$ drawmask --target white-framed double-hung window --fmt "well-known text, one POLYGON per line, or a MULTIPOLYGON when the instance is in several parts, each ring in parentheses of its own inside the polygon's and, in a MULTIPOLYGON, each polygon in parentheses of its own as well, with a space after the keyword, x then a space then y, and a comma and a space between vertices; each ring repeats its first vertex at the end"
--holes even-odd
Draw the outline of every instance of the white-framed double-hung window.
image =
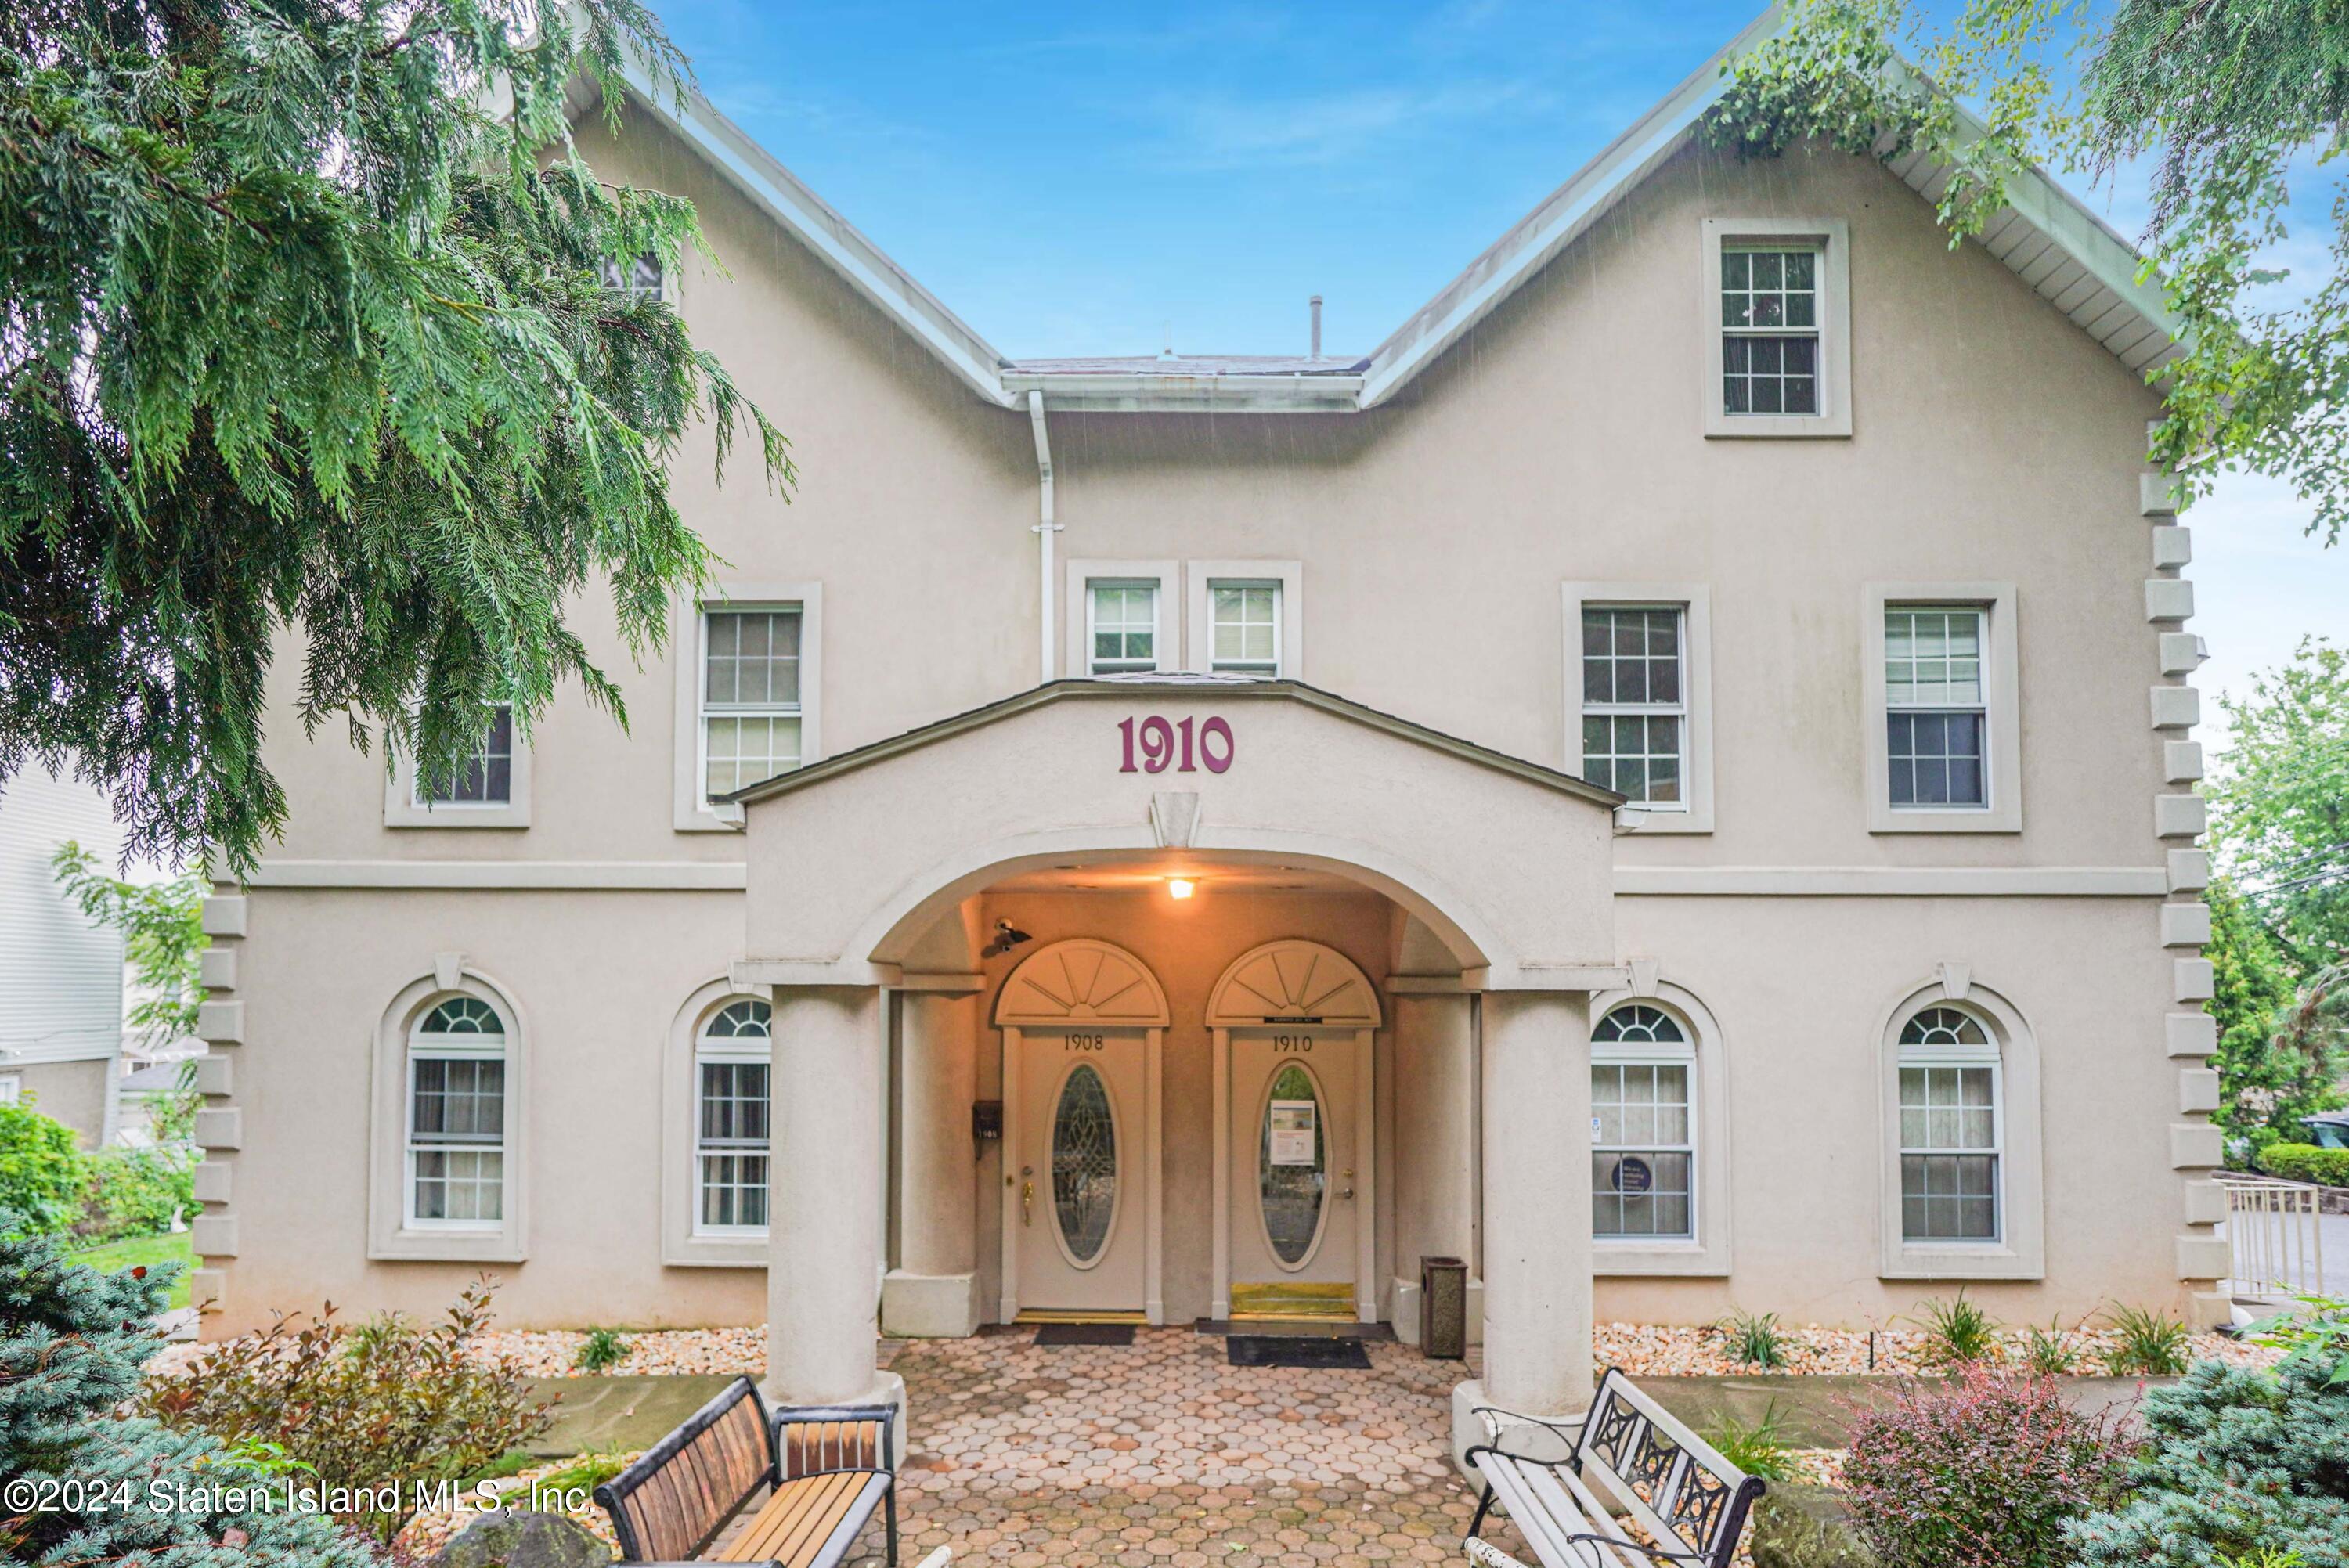
POLYGON ((425 1013, 411 1033, 408 1052, 404 1223, 409 1229, 498 1232, 505 1222, 506 1032, 498 1013, 480 998, 460 995, 444 1000, 425 1013))
POLYGON ((1849 229, 1840 221, 1770 218, 1707 218, 1702 224, 1704 267, 1702 298, 1709 377, 1704 392, 1704 429, 1708 438, 1840 438, 1851 435, 1849 229))
POLYGON ((701 674, 698 707, 699 757, 698 773, 707 800, 799 768, 802 760, 802 611, 799 606, 729 607, 706 607, 701 614, 701 674))
POLYGON ((1154 671, 1160 667, 1159 628, 1160 583, 1145 579, 1103 579, 1088 581, 1086 597, 1086 672, 1094 676, 1154 671))
POLYGON ((1282 673, 1283 583, 1278 579, 1255 581, 1218 579, 1208 583, 1209 634, 1209 667, 1213 672, 1277 676, 1282 673))
POLYGON ((1656 1006, 1631 1003, 1610 1011, 1591 1031, 1593 1235, 1603 1240, 1688 1240, 1695 1237, 1694 1050, 1680 1021, 1656 1006))
POLYGON ((1889 805, 1894 810, 1984 809, 1990 804, 1988 707, 1985 698, 1985 612, 1976 605, 1887 604, 1884 627, 1887 778, 1889 805))
POLYGON ((1899 1039, 1898 1089, 1901 1234, 1905 1243, 1995 1244, 2002 1242, 2003 1135, 2000 1052, 1982 1023, 1967 1012, 1951 1006, 1928 1006, 1908 1018, 1899 1039))
POLYGON ((730 1003, 711 1016, 698 1034, 695 1050, 694 1234, 701 1236, 742 1237, 766 1233, 771 1168, 771 1010, 764 1000, 744 999, 730 1003))
POLYGON ((1685 758, 1689 707, 1685 664, 1685 612, 1683 606, 1586 604, 1582 612, 1582 769, 1585 779, 1624 794, 1630 805, 1651 810, 1679 811, 1687 810, 1685 758))
POLYGON ((444 775, 430 776, 428 769, 417 769, 412 789, 413 803, 422 807, 452 805, 504 806, 512 802, 515 758, 512 706, 502 703, 492 705, 491 722, 479 745, 444 775))

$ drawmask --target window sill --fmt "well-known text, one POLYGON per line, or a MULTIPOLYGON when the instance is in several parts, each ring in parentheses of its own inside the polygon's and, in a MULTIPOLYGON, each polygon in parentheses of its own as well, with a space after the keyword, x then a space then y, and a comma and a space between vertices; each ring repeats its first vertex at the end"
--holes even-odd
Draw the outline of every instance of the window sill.
POLYGON ((674 825, 678 832, 717 832, 741 833, 745 828, 744 812, 740 805, 720 808, 688 808, 679 811, 674 825))
POLYGON ((1868 831, 1877 834, 1975 834, 2020 833, 2022 825, 2020 810, 1994 807, 1982 810, 1908 810, 1878 805, 1871 807, 1868 831))
POLYGON ((767 1268, 771 1256, 769 1237, 762 1234, 755 1236, 691 1236, 671 1245, 662 1261, 665 1267, 767 1268))
POLYGON ((1630 836, 1690 835, 1710 835, 1714 830, 1712 820, 1687 810, 1658 811, 1650 808, 1628 806, 1621 809, 1622 832, 1630 836))
POLYGON ((2044 1278, 2044 1268, 2038 1259, 2026 1257, 2004 1245, 1973 1247, 1902 1247, 1879 1265, 1878 1277, 1887 1280, 2038 1280, 2044 1278))
POLYGON ((371 1261, 523 1263, 527 1256, 518 1238, 502 1231, 480 1233, 402 1229, 383 1240, 370 1244, 367 1254, 371 1261))
POLYGON ((1706 439, 1848 439, 1852 434, 1849 418, 1795 416, 1733 416, 1715 410, 1709 411, 1704 433, 1706 439))
POLYGON ((1681 1276, 1726 1277, 1732 1273, 1726 1249, 1693 1241, 1640 1241, 1609 1242, 1594 1240, 1592 1250, 1592 1273, 1598 1277, 1681 1276))

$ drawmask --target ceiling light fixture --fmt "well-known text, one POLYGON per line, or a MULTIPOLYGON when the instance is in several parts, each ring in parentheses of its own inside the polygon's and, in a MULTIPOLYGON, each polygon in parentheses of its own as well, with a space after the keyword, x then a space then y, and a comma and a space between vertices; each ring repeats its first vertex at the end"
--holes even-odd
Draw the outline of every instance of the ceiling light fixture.
POLYGON ((1168 879, 1167 885, 1170 895, 1176 900, 1186 900, 1193 896, 1196 886, 1195 881, 1188 878, 1175 877, 1168 879))

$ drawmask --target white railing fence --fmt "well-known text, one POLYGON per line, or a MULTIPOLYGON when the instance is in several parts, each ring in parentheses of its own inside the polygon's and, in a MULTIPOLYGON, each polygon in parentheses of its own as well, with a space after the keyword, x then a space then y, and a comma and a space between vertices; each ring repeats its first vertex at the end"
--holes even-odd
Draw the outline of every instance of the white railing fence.
POLYGON ((2227 1196, 2226 1237, 2230 1244, 2231 1276, 2227 1283, 2231 1295, 2271 1300, 2320 1294, 2324 1276, 2320 1187, 2246 1173, 2222 1172, 2218 1179, 2227 1196))

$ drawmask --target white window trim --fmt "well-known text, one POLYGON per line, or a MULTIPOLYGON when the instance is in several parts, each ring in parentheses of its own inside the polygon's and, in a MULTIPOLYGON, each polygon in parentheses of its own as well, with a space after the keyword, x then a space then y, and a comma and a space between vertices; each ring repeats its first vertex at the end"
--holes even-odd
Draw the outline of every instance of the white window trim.
POLYGON ((1157 614, 1154 646, 1157 670, 1166 674, 1183 669, 1180 653, 1180 563, 1173 560, 1071 559, 1067 563, 1063 598, 1065 630, 1062 675, 1071 678, 1091 678, 1091 583, 1097 580, 1149 581, 1157 583, 1157 614))
POLYGON ((23 1104, 23 1078, 21 1073, 0 1074, 0 1106, 16 1106, 23 1104))
POLYGON ((679 831, 741 831, 743 817, 740 807, 710 807, 702 797, 700 698, 707 611, 797 608, 801 614, 800 689, 802 767, 822 758, 822 583, 812 582, 729 581, 712 585, 698 600, 680 597, 672 607, 671 638, 674 692, 673 827, 679 831))
POLYGON ((2013 583, 1864 583, 1861 593, 1863 754, 1866 760, 1868 830, 1872 833, 2014 833, 2023 829, 2019 686, 2018 593, 2013 583), (1987 804, 1979 808, 1894 808, 1889 798, 1884 624, 1887 609, 1893 604, 1945 605, 1982 609, 1987 622, 1982 644, 1987 804))
POLYGON ((1706 438, 1848 438, 1852 432, 1850 297, 1848 224, 1839 219, 1706 218, 1702 224, 1701 324, 1704 346, 1703 431, 1706 438), (1724 409, 1721 291, 1722 252, 1725 244, 1771 240, 1812 242, 1818 246, 1820 412, 1816 415, 1730 415, 1724 409))
MULTIPOLYGON (((736 1000, 772 1000, 760 988, 738 988, 722 976, 705 983, 690 994, 671 1022, 663 1077, 662 1149, 661 1165, 662 1262, 669 1267, 766 1267, 770 1257, 768 1233, 764 1230, 702 1231, 698 1224, 699 1185, 698 1160, 698 1065, 701 1030, 719 1010, 736 1000)), ((771 1099, 770 1140, 776 1122, 771 1099)), ((771 1037, 768 1055, 771 1063, 774 1042, 771 1037)), ((770 1094, 776 1078, 771 1066, 770 1094)))
POLYGON ((1671 1057, 1645 1042, 1591 1047, 1591 1061, 1679 1060, 1691 1062, 1691 1132, 1693 1153, 1692 1192, 1693 1235, 1692 1239, 1592 1238, 1594 1274, 1600 1276, 1727 1276, 1731 1272, 1731 1150, 1727 1053, 1719 1024, 1704 1005, 1684 986, 1660 982, 1650 994, 1618 989, 1591 996, 1589 1016, 1596 1021, 1620 1006, 1641 1005, 1657 1007, 1681 1025, 1692 1055, 1671 1057))
POLYGON ((1281 611, 1278 625, 1278 665, 1275 678, 1304 680, 1306 668, 1303 633, 1302 569, 1301 562, 1268 560, 1202 560, 1187 562, 1185 570, 1188 630, 1184 667, 1193 673, 1208 674, 1212 665, 1211 584, 1222 581, 1278 582, 1281 611))
POLYGON ((1585 607, 1681 607, 1683 611, 1682 678, 1685 712, 1682 773, 1685 801, 1682 809, 1628 808, 1637 822, 1629 830, 1641 835, 1710 833, 1714 830, 1713 686, 1709 584, 1700 583, 1618 583, 1569 581, 1563 584, 1566 669, 1565 770, 1583 778, 1588 762, 1582 746, 1583 689, 1581 627, 1585 607))
POLYGON ((525 1257, 529 1163, 524 1109, 529 1090, 529 1037, 524 1017, 508 992, 497 982, 471 968, 460 968, 447 985, 440 975, 420 977, 403 989, 383 1014, 377 1034, 372 1079, 367 1256, 371 1259, 513 1263, 525 1257), (456 995, 472 996, 493 1009, 504 1026, 503 1216, 496 1224, 410 1222, 408 1174, 411 1035, 429 1009, 456 995))
POLYGON ((418 799, 416 761, 412 754, 403 752, 385 779, 384 824, 387 828, 482 829, 525 829, 531 825, 533 747, 517 718, 513 725, 508 801, 504 802, 423 802, 418 799))
POLYGON ((1996 1249, 2004 1246, 2006 1231, 2005 1085, 2002 1061, 1995 1045, 1901 1046, 1896 1074, 1895 1160, 1904 1160, 1909 1155, 1940 1153, 1990 1156, 1994 1174, 1992 1196, 1995 1236, 1982 1240, 1930 1239, 1920 1242, 1908 1238, 1905 1232, 1905 1189, 1902 1194, 1904 1212, 1900 1217, 1904 1247, 1996 1249), (1899 1138, 1897 1074, 1902 1068, 1987 1068, 1991 1076, 1992 1140, 1987 1149, 1943 1150, 1913 1150, 1899 1138))
POLYGON ((2040 1050, 2031 1026, 2006 998, 1970 982, 1956 995, 1942 979, 1909 988, 1885 1014, 1879 1026, 1879 1278, 1906 1280, 2038 1280, 2044 1275, 2040 1050), (1977 1066, 1995 1056, 1998 1122, 2001 1241, 1996 1243, 1910 1242, 1904 1237, 1901 1206, 1899 1068, 1906 1058, 1913 1065, 1924 1057, 1904 1058, 1899 1034, 1917 1011, 1937 1005, 1955 1007, 1981 1022, 1994 1045, 1993 1053, 1977 1052, 1965 1059, 1977 1066))

